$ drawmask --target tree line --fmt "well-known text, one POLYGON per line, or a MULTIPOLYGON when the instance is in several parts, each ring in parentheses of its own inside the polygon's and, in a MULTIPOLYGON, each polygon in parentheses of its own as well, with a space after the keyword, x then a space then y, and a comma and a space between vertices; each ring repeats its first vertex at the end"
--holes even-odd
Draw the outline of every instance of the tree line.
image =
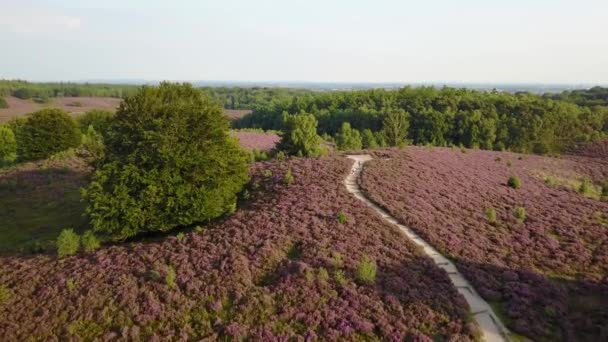
POLYGON ((139 87, 135 85, 109 84, 75 83, 52 82, 46 83, 36 83, 19 80, 0 80, 0 96, 14 96, 23 99, 36 99, 44 101, 53 97, 83 97, 87 96, 94 97, 114 97, 121 98, 135 93, 139 87))
POLYGON ((520 152, 551 153, 563 151, 577 143, 596 140, 608 136, 608 107, 602 106, 587 107, 568 102, 525 93, 512 94, 499 92, 483 92, 465 89, 422 87, 417 88, 405 87, 395 91, 378 89, 361 91, 313 93, 275 98, 268 102, 254 104, 252 113, 233 123, 236 128, 254 128, 284 130, 288 115, 312 114, 318 122, 318 133, 335 137, 345 121, 356 131, 370 130, 372 134, 387 132, 386 119, 393 113, 399 113, 399 118, 407 128, 406 139, 415 144, 430 144, 439 146, 460 145, 465 147, 502 150, 507 149, 520 152))

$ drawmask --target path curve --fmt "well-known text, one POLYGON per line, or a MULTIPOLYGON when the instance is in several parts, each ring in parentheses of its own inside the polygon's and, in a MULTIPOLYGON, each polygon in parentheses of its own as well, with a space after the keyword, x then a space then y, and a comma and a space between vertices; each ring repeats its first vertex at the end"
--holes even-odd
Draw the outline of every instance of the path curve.
POLYGON ((445 270, 453 284, 457 289, 459 293, 463 295, 470 307, 474 318, 478 324, 482 332, 484 341, 490 342, 501 341, 509 341, 509 331, 502 323, 485 300, 481 298, 472 286, 457 269, 451 261, 442 255, 434 248, 413 231, 409 228, 401 224, 385 210, 381 208, 366 197, 362 192, 358 183, 359 178, 364 163, 372 159, 371 155, 348 155, 347 157, 355 161, 349 174, 344 181, 346 188, 358 199, 366 204, 379 214, 384 220, 396 226, 411 240, 416 244, 422 247, 425 253, 434 261, 436 265, 445 270))

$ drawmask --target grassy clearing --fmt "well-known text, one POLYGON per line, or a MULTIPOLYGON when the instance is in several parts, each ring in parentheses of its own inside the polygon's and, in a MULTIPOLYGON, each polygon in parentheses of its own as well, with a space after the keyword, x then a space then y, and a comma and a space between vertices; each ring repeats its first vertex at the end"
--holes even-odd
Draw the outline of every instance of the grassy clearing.
POLYGON ((63 228, 73 228, 77 233, 81 233, 87 228, 87 219, 83 216, 85 205, 81 200, 80 193, 80 188, 88 182, 88 171, 82 169, 80 162, 72 163, 43 162, 38 164, 30 163, 14 167, 0 172, 0 253, 33 252, 52 249, 54 241, 63 228))
POLYGON ((582 177, 565 177, 551 174, 544 172, 536 172, 535 176, 541 179, 546 185, 550 187, 557 188, 561 187, 568 188, 580 193, 583 196, 597 200, 600 200, 602 190, 601 185, 593 183, 586 179, 582 177), (584 191, 581 189, 584 188, 584 191))

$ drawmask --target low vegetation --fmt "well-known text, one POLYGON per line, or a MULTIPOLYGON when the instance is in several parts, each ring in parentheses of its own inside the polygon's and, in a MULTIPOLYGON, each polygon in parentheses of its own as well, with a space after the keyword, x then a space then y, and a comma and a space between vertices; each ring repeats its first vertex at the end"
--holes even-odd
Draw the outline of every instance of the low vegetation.
POLYGON ((44 109, 31 114, 17 132, 18 148, 17 155, 20 160, 37 160, 47 158, 56 153, 72 148, 79 147, 81 140, 81 134, 74 120, 64 111, 57 109, 44 109))
POLYGON ((56 246, 57 244, 57 253, 60 258, 63 257, 75 255, 79 251, 80 247, 80 236, 75 233, 73 229, 63 229, 57 239, 56 246))

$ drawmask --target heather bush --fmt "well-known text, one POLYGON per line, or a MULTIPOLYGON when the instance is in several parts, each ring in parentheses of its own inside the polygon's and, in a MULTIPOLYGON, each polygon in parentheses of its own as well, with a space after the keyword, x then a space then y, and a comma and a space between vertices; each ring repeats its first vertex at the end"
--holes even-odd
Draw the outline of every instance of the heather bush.
POLYGON ((58 237, 56 242, 57 252, 60 257, 75 255, 78 251, 80 247, 80 237, 75 233, 73 229, 63 229, 58 237))
POLYGON ((81 240, 82 246, 84 251, 87 252, 93 251, 99 248, 101 244, 99 240, 96 236, 92 230, 87 230, 82 236, 81 240))
POLYGON ((493 208, 487 208, 485 211, 486 217, 488 221, 488 223, 493 224, 497 223, 496 222, 497 217, 496 210, 493 208))
POLYGON ((30 115, 28 119, 20 129, 18 136, 18 148, 17 155, 20 160, 30 160, 43 159, 62 151, 79 146, 81 141, 81 134, 75 122, 65 111, 58 109, 43 109, 30 115))
POLYGON ((289 168, 284 176, 283 181, 283 182, 285 185, 289 185, 293 183, 294 179, 294 177, 292 173, 291 168, 289 168))
POLYGON ((347 215, 343 212, 339 212, 337 215, 337 219, 339 223, 343 224, 347 223, 348 219, 347 215))
POLYGON ((228 120, 219 106, 207 95, 187 84, 162 83, 159 87, 143 87, 134 95, 124 100, 110 126, 105 142, 105 154, 88 188, 82 193, 88 204, 86 211, 91 220, 94 231, 108 236, 113 240, 122 240, 142 232, 167 231, 179 226, 184 226, 217 218, 233 209, 239 193, 248 180, 248 154, 240 148, 235 137, 230 137, 228 120))
POLYGON ((362 141, 360 133, 357 129, 353 129, 349 122, 344 122, 335 137, 336 145, 339 150, 358 150, 362 148, 362 141))
POLYGON ((374 261, 370 259, 366 254, 360 261, 357 268, 357 279, 363 283, 367 284, 371 284, 375 282, 377 267, 374 261))
POLYGON ((521 180, 516 176, 510 176, 507 183, 508 185, 509 186, 514 189, 518 189, 521 188, 521 180))
POLYGON ((514 215, 517 220, 521 222, 525 221, 526 217, 526 213, 525 208, 521 207, 516 207, 514 210, 514 215))
POLYGON ((165 279, 166 285, 171 289, 175 289, 177 286, 175 282, 177 274, 173 266, 169 265, 166 268, 166 272, 165 279))
POLYGON ((11 293, 10 289, 3 285, 0 285, 0 305, 4 304, 6 302, 10 299, 11 295, 11 293))
POLYGON ((0 126, 0 167, 12 163, 16 159, 17 155, 17 142, 13 131, 9 127, 5 126, 0 126))

